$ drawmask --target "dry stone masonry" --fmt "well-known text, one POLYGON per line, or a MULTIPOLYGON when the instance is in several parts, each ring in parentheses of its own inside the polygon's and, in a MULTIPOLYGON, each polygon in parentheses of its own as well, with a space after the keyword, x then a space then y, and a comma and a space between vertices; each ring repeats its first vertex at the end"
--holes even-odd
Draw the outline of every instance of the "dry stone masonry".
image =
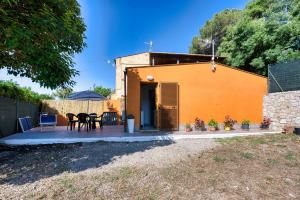
POLYGON ((272 122, 271 121, 270 129, 278 131, 281 131, 284 126, 284 125, 289 124, 295 126, 299 126, 300 128, 300 90, 296 91, 291 91, 285 92, 271 93, 265 96, 264 95, 263 104, 263 115, 266 116, 270 117, 272 122))

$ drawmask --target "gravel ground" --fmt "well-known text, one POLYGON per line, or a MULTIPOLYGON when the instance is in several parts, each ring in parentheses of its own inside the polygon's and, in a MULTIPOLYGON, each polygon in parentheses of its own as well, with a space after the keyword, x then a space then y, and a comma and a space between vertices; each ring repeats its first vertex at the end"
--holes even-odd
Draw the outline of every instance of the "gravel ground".
POLYGON ((5 152, 0 154, 0 199, 9 199, 38 198, 34 195, 28 197, 28 191, 33 191, 37 193, 40 191, 47 190, 47 187, 52 187, 53 183, 65 176, 72 174, 78 176, 89 176, 95 174, 109 173, 115 169, 130 167, 135 167, 140 168, 152 166, 156 168, 164 168, 170 166, 175 163, 183 161, 204 151, 213 148, 217 145, 214 141, 209 139, 199 140, 194 140, 162 141, 131 143, 91 143, 64 145, 51 145, 28 147, 19 147, 9 153, 5 152))

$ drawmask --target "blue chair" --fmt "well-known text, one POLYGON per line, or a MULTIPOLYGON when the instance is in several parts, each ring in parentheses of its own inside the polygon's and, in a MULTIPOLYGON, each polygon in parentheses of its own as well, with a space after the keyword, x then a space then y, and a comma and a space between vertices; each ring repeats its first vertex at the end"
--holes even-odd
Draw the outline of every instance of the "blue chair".
POLYGON ((19 120, 19 122, 22 132, 25 132, 32 129, 32 126, 31 117, 27 116, 27 117, 17 119, 19 120))
POLYGON ((41 131, 43 131, 43 127, 48 126, 53 126, 54 130, 57 124, 57 117, 56 115, 42 114, 40 116, 40 123, 41 131))

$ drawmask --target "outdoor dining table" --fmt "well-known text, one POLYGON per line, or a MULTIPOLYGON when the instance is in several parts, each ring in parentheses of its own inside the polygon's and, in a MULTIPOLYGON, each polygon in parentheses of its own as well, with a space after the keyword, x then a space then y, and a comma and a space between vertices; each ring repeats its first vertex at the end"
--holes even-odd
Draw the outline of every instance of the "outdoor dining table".
POLYGON ((96 129, 96 124, 97 118, 98 118, 96 114, 90 114, 89 116, 90 126, 91 124, 91 129, 96 129))

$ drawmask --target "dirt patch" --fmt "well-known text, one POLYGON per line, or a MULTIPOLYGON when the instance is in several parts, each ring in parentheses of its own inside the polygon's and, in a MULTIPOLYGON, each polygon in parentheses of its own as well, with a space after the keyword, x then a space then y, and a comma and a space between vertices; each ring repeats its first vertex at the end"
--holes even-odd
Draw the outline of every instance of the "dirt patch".
POLYGON ((20 153, 1 162, 1 174, 0 199, 118 199, 300 199, 300 137, 278 134, 268 136, 222 139, 217 139, 217 144, 212 140, 180 140, 173 143, 160 142, 156 143, 131 143, 127 144, 111 143, 104 143, 68 145, 64 148, 59 147, 47 148, 42 147, 38 150, 30 150, 20 153), (42 170, 29 164, 36 164, 41 163, 42 170), (55 168, 52 162, 56 163, 59 170, 55 172, 55 168), (30 159, 27 164, 23 158, 30 159))

